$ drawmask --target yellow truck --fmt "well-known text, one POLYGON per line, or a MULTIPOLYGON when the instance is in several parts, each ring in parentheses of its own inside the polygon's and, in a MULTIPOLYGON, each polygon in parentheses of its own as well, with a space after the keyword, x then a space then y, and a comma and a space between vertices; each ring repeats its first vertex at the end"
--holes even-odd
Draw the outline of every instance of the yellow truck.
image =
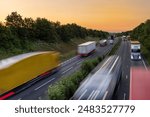
POLYGON ((56 69, 59 65, 59 53, 52 51, 46 51, 42 52, 33 52, 19 55, 5 59, 0 61, 0 96, 7 92, 8 92, 13 89, 32 80, 38 76, 48 71, 56 69))

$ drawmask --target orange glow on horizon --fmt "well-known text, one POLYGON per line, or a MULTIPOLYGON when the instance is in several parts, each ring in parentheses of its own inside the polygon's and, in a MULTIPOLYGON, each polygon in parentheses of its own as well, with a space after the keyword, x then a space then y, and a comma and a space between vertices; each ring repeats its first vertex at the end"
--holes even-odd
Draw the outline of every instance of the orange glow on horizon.
POLYGON ((44 17, 52 21, 58 21, 62 23, 62 24, 71 23, 75 23, 84 27, 101 30, 109 31, 114 32, 131 30, 141 23, 145 21, 150 18, 150 6, 149 8, 150 1, 148 0, 0 0, 0 10, 1 12, 0 17, 0 21, 4 22, 7 15, 14 11, 16 11, 24 17, 31 17, 34 19, 38 17, 44 17))

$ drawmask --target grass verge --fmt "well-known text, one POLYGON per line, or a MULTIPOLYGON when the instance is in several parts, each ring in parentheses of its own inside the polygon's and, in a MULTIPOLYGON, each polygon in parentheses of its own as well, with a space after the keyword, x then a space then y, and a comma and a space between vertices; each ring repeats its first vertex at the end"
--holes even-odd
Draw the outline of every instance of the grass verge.
POLYGON ((114 55, 118 49, 121 43, 121 39, 118 40, 118 41, 112 49, 108 55, 111 56, 109 55, 114 55))
POLYGON ((51 43, 47 43, 42 41, 30 42, 27 43, 28 47, 24 48, 16 48, 10 49, 10 50, 6 52, 5 50, 0 49, 0 59, 4 59, 12 56, 24 53, 36 51, 56 51, 60 53, 60 60, 63 61, 64 61, 76 55, 77 53, 77 45, 88 41, 99 41, 99 38, 97 37, 86 37, 85 39, 77 38, 72 39, 71 41, 66 43, 64 42, 51 43))
POLYGON ((98 65, 102 60, 101 56, 100 58, 99 56, 98 58, 90 60, 88 60, 82 63, 80 70, 77 72, 76 72, 70 76, 69 76, 65 78, 63 78, 55 84, 54 85, 50 85, 48 89, 48 93, 50 101, 51 100, 67 100, 71 98, 79 86, 81 81, 98 65))

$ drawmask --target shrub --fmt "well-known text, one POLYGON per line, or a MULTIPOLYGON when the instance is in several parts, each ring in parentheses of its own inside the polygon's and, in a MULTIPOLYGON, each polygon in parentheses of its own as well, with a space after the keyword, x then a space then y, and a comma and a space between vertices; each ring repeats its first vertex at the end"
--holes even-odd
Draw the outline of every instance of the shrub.
POLYGON ((59 99, 61 100, 70 99, 75 92, 79 86, 81 81, 91 72, 94 68, 95 67, 97 66, 100 61, 101 63, 102 58, 100 57, 98 57, 98 58, 90 60, 88 60, 82 63, 80 71, 76 72, 70 76, 65 78, 63 78, 57 83, 53 85, 50 85, 48 90, 49 98, 49 99, 53 100, 57 100, 59 99))

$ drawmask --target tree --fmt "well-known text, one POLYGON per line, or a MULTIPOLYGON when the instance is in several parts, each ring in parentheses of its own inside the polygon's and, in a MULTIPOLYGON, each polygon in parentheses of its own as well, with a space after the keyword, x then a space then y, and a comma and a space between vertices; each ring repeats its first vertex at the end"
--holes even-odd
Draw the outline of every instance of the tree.
POLYGON ((49 42, 55 42, 57 40, 57 36, 58 36, 56 32, 55 27, 51 22, 44 18, 37 18, 34 25, 35 37, 41 40, 49 42))
POLYGON ((12 12, 10 16, 9 14, 6 18, 6 26, 12 26, 17 28, 18 27, 22 27, 23 25, 23 20, 21 15, 16 12, 12 12))

